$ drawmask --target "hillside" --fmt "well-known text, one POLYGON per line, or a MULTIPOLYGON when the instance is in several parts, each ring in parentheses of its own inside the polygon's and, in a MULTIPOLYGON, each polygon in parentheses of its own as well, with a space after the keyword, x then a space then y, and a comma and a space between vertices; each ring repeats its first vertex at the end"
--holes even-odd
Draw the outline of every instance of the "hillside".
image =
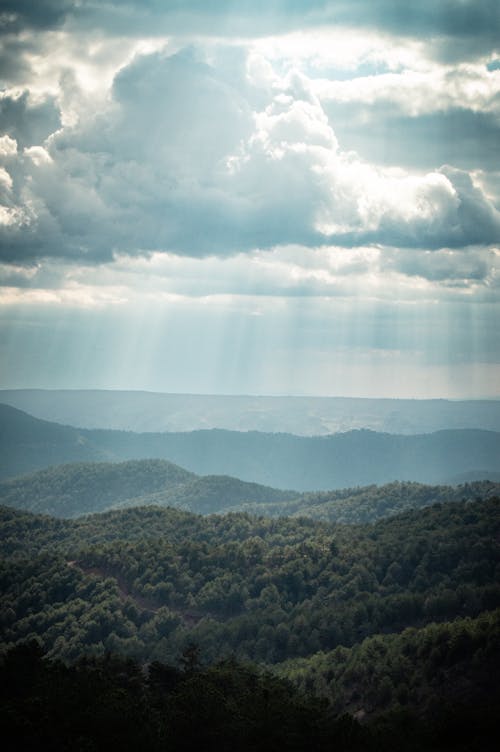
POLYGON ((21 509, 63 517, 73 517, 93 512, 103 511, 129 499, 156 493, 190 481, 195 476, 187 471, 165 460, 132 460, 121 463, 79 463, 60 465, 6 481, 0 482, 0 503, 21 509))
POLYGON ((287 502, 300 496, 297 492, 280 490, 254 483, 247 482, 228 476, 221 476, 210 475, 199 477, 193 477, 186 482, 157 493, 126 501, 126 506, 142 504, 157 504, 163 506, 170 506, 202 514, 209 514, 223 512, 229 508, 233 510, 248 505, 254 505, 258 508, 262 505, 270 505, 287 502))
POLYGON ((274 517, 284 516, 301 517, 306 516, 313 519, 344 524, 360 524, 369 523, 413 509, 418 509, 438 503, 444 503, 500 496, 500 482, 478 481, 455 486, 443 485, 434 486, 410 482, 398 482, 378 486, 373 485, 318 493, 305 493, 295 499, 289 499, 285 501, 237 504, 228 511, 242 511, 274 517))
POLYGON ((64 462, 99 461, 160 458, 169 460, 194 473, 205 475, 226 475, 276 488, 309 491, 387 483, 396 480, 407 480, 435 484, 461 473, 475 472, 476 477, 486 478, 500 468, 500 434, 489 431, 471 430, 451 430, 415 436, 381 434, 370 431, 354 431, 321 437, 303 437, 285 434, 215 430, 157 434, 153 433, 137 434, 129 432, 75 429, 37 420, 13 408, 2 406, 0 412, 1 433, 0 438, 0 477, 8 477, 64 462))
MULTIPOLYGON (((238 702, 238 723, 251 728, 258 718, 247 715, 255 702, 271 703, 274 710, 303 749, 303 732, 309 740, 327 726, 337 748, 360 751, 396 748, 416 752, 483 749, 486 737, 496 734, 498 693, 495 677, 500 667, 500 596, 499 573, 500 500, 494 498, 436 505, 398 515, 371 525, 342 526, 303 518, 254 518, 246 514, 201 516, 178 510, 155 507, 124 509, 68 521, 0 507, 0 675, 5 696, 0 714, 23 738, 35 732, 26 723, 32 707, 45 708, 42 718, 70 717, 98 701, 101 729, 120 707, 139 729, 145 718, 156 718, 161 689, 167 726, 175 725, 177 706, 203 729, 223 711, 230 718, 238 702), (303 690, 326 698, 327 707, 304 695, 303 690), (56 661, 77 662, 74 672, 56 661), (144 682, 143 663, 149 664, 148 684, 144 682), (361 727, 345 712, 364 720, 361 727), (298 712, 302 720, 293 727, 298 712), (242 667, 250 659, 254 667, 242 667)), ((35 728, 38 734, 51 733, 49 723, 35 728)), ((85 731, 97 726, 84 722, 85 731)))
POLYGON ((241 511, 274 517, 281 516, 305 516, 318 520, 348 524, 368 523, 412 509, 417 509, 437 503, 488 498, 500 495, 500 484, 486 481, 463 484, 459 486, 430 486, 416 483, 396 482, 382 486, 371 486, 316 493, 301 493, 280 490, 226 476, 197 476, 165 460, 130 460, 122 463, 80 463, 56 466, 24 476, 0 482, 0 503, 19 509, 69 518, 110 509, 149 505, 169 506, 202 514, 241 511))
POLYGON ((274 668, 277 674, 292 681, 297 687, 328 699, 330 706, 338 713, 348 710, 351 714, 365 719, 390 708, 394 711, 408 705, 423 714, 435 713, 438 699, 445 697, 448 708, 454 704, 462 708, 465 698, 470 698, 476 689, 481 686, 486 704, 498 692, 496 676, 490 674, 487 663, 500 666, 500 609, 490 612, 485 612, 474 618, 459 618, 443 624, 432 623, 420 629, 410 628, 398 634, 386 634, 373 636, 350 648, 337 647, 334 651, 316 654, 313 658, 291 660, 274 668))
POLYGON ((73 659, 86 649, 99 652, 109 649, 147 660, 173 661, 187 643, 194 640, 208 661, 229 654, 270 664, 356 644, 371 636, 469 616, 500 607, 499 565, 500 503, 496 500, 443 504, 407 513, 367 526, 342 526, 302 519, 267 519, 238 514, 205 518, 178 510, 154 508, 132 509, 85 517, 78 521, 58 520, 2 508, 1 523, 3 641, 9 645, 35 632, 50 654, 73 659))
POLYGON ((130 460, 122 463, 80 463, 61 465, 27 475, 0 482, 0 503, 24 510, 69 518, 119 507, 126 507, 153 504, 176 507, 202 513, 219 512, 234 504, 283 502, 295 498, 298 493, 282 491, 224 476, 211 476, 199 477, 165 460, 130 460))
POLYGON ((83 433, 73 428, 35 418, 19 410, 2 404, 0 408, 0 478, 19 475, 52 465, 77 461, 96 461, 109 459, 104 452, 100 449, 83 433))

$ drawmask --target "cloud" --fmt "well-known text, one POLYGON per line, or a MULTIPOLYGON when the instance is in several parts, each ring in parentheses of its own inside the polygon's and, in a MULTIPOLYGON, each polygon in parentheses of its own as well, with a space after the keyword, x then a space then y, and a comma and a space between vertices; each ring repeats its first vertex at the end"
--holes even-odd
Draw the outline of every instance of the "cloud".
POLYGON ((43 143, 46 138, 60 127, 60 120, 59 111, 53 99, 49 98, 41 101, 32 100, 28 91, 24 91, 18 95, 0 94, 0 121, 3 133, 16 140, 21 148, 43 143))
POLYGON ((498 374, 498 298, 500 246, 500 179, 496 160, 500 132, 499 3, 487 0, 425 0, 411 7, 397 0, 294 0, 190 1, 0 0, 0 351, 4 383, 33 386, 114 386, 201 391, 290 391, 454 395, 493 393, 498 374))
POLYGON ((419 115, 459 108, 473 112, 493 112, 499 115, 500 72, 490 70, 483 64, 465 64, 453 67, 428 64, 424 70, 413 70, 408 68, 395 72, 386 72, 369 75, 355 75, 345 80, 329 80, 319 79, 314 82, 315 91, 323 102, 332 102, 344 105, 355 101, 366 106, 386 102, 401 112, 414 117, 419 115))
POLYGON ((27 28, 34 29, 49 29, 59 26, 75 8, 77 4, 72 0, 38 0, 35 4, 29 0, 0 0, 0 20, 3 33, 21 32, 27 28))
POLYGON ((448 249, 433 252, 427 251, 418 251, 394 249, 388 249, 381 258, 381 273, 388 273, 395 272, 410 277, 417 277, 446 287, 466 290, 470 293, 482 286, 487 298, 489 290, 495 291, 498 287, 500 282, 500 256, 497 251, 480 247, 470 247, 462 250, 448 249))
MULTIPOLYGON (((398 64, 405 65, 418 49, 421 57, 453 65, 465 61, 484 61, 491 64, 500 55, 500 10, 496 0, 423 0, 409 8, 399 0, 254 0, 221 0, 211 3, 196 0, 159 2, 155 0, 107 0, 98 4, 93 0, 39 0, 35 3, 24 0, 0 0, 0 34, 3 38, 3 49, 0 53, 0 66, 10 83, 20 82, 31 69, 37 71, 31 52, 46 39, 50 40, 49 54, 37 61, 44 63, 60 44, 59 36, 87 39, 87 49, 92 46, 92 39, 106 39, 109 45, 117 40, 125 48, 140 40, 158 38, 177 38, 193 42, 236 39, 249 41, 278 39, 286 35, 303 36, 316 37, 319 43, 330 33, 334 35, 333 52, 328 56, 343 68, 361 62, 365 40, 371 39, 371 53, 365 61, 371 71, 395 70, 398 64), (377 57, 376 49, 383 54, 377 57)), ((321 68, 326 48, 322 52, 309 58, 312 65, 321 68)))
POLYGON ((27 28, 54 28, 62 23, 111 30, 117 28, 121 34, 125 28, 129 33, 153 31, 164 24, 169 26, 172 34, 191 31, 222 35, 240 33, 262 34, 274 31, 330 24, 381 29, 405 36, 416 36, 428 33, 447 38, 492 40, 500 25, 500 12, 496 0, 440 0, 439 5, 432 0, 423 0, 410 9, 396 0, 380 0, 376 3, 365 0, 241 0, 236 4, 230 0, 220 0, 216 3, 207 3, 202 0, 171 0, 167 3, 160 3, 155 0, 134 0, 96 3, 91 0, 39 0, 36 4, 25 0, 2 0, 0 8, 3 18, 3 28, 9 31, 27 28))
POLYGON ((448 166, 423 174, 377 168, 342 149, 310 79, 293 68, 281 77, 261 68, 257 83, 254 64, 249 77, 240 57, 239 76, 228 76, 223 54, 209 61, 200 49, 191 48, 172 54, 165 52, 137 56, 115 76, 110 101, 96 100, 96 109, 51 135, 39 150, 21 147, 47 131, 53 112, 50 101, 31 108, 31 137, 24 121, 30 100, 5 99, 13 112, 7 131, 19 136, 17 160, 10 154, 3 166, 12 179, 0 239, 0 258, 13 261, 51 255, 93 262, 112 259, 114 253, 142 253, 159 250, 191 256, 224 255, 293 243, 315 246, 329 244, 350 246, 369 243, 428 248, 454 247, 497 242, 500 237, 500 214, 466 172, 448 166))
POLYGON ((495 162, 500 138, 500 121, 497 115, 487 112, 475 112, 461 108, 452 108, 448 110, 413 116, 402 113, 389 102, 375 104, 369 107, 357 104, 324 103, 324 107, 334 127, 339 140, 346 150, 354 150, 369 162, 381 165, 398 165, 407 169, 431 169, 438 165, 447 163, 468 171, 483 169, 489 171, 495 162))

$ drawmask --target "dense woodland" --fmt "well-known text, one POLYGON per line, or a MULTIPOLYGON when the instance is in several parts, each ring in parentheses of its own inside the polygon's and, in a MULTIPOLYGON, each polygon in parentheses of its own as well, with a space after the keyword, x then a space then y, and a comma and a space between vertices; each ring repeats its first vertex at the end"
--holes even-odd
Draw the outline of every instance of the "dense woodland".
POLYGON ((455 485, 436 486, 411 482, 396 481, 382 486, 374 485, 323 492, 301 494, 295 498, 290 497, 285 501, 270 501, 241 503, 230 508, 231 511, 241 511, 275 517, 280 516, 309 517, 313 519, 346 524, 358 524, 371 523, 381 519, 413 509, 418 509, 437 503, 491 498, 500 495, 500 482, 479 481, 455 485))
POLYGON ((53 468, 0 483, 0 545, 0 683, 4 692, 0 719, 4 730, 19 741, 12 749, 101 750, 112 745, 126 749, 264 749, 415 750, 494 750, 500 695, 495 680, 500 664, 500 503, 497 484, 486 482, 434 487, 409 482, 309 494, 281 491, 223 476, 199 477, 167 461, 145 460, 120 463, 78 463, 53 468))
POLYGON ((500 505, 497 499, 438 504, 392 517, 371 525, 340 525, 303 518, 256 518, 243 513, 203 517, 173 509, 135 508, 65 521, 2 507, 2 566, 0 576, 2 599, 2 638, 5 649, 37 638, 48 656, 72 663, 83 655, 117 653, 147 664, 153 660, 173 665, 189 644, 196 644, 205 665, 230 657, 273 667, 300 687, 328 696, 335 709, 366 713, 407 705, 414 710, 430 708, 453 671, 469 677, 462 688, 464 697, 488 694, 481 673, 498 658, 500 591, 500 505), (377 668, 372 670, 367 655, 377 668))
POLYGON ((8 751, 49 749, 53 752, 99 752, 110 749, 138 750, 152 752, 169 749, 175 752, 221 751, 263 752, 279 750, 325 752, 334 749, 343 752, 494 752, 498 738, 497 691, 482 704, 436 705, 432 714, 424 718, 402 708, 380 715, 368 724, 362 724, 348 714, 335 715, 328 704, 300 691, 289 682, 257 667, 239 663, 233 659, 218 662, 208 667, 200 665, 196 646, 187 646, 177 666, 153 662, 144 668, 134 660, 108 654, 102 657, 83 657, 70 666, 59 661, 45 659, 41 647, 34 641, 11 649, 0 662, 0 724, 3 734, 3 748, 8 751))

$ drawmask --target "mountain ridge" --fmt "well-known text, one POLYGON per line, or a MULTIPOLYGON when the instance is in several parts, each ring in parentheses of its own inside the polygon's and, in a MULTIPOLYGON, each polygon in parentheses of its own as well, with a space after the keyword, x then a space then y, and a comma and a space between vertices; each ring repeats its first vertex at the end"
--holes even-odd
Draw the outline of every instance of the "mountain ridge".
POLYGON ((216 429, 176 433, 154 433, 136 434, 132 432, 78 429, 38 420, 12 407, 0 405, 0 477, 10 477, 62 463, 84 461, 122 461, 132 459, 165 459, 199 475, 228 475, 247 481, 285 490, 310 491, 387 483, 396 480, 406 480, 435 484, 461 473, 482 471, 486 477, 500 468, 500 433, 474 429, 451 429, 428 434, 409 436, 380 433, 365 429, 317 437, 303 437, 285 433, 241 432, 216 429))
POLYGON ((480 428, 500 431, 500 400, 484 400, 409 399, 334 397, 181 394, 141 391, 111 390, 0 390, 0 401, 23 410, 39 418, 89 429, 99 428, 140 432, 173 432, 217 428, 232 430, 258 430, 266 432, 283 432, 306 436, 323 435, 365 427, 381 432, 404 434, 418 434, 449 428, 480 428))

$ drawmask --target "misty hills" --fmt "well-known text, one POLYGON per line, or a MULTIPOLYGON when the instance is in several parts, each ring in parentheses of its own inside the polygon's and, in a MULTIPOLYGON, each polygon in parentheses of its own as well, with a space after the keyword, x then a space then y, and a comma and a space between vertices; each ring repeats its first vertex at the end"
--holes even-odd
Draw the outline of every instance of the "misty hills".
POLYGON ((119 463, 76 463, 59 465, 16 478, 0 482, 0 503, 17 509, 64 518, 74 518, 88 514, 148 505, 172 507, 201 514, 228 512, 244 512, 271 517, 293 516, 346 524, 368 523, 412 509, 418 509, 437 503, 500 497, 500 484, 485 481, 455 486, 432 486, 407 482, 396 482, 382 486, 371 486, 316 493, 302 493, 280 490, 226 476, 198 476, 164 460, 131 460, 119 463))
POLYGON ((10 480, 0 482, 0 498, 2 503, 20 509, 62 517, 74 517, 93 512, 105 511, 118 503, 124 503, 131 498, 143 496, 178 486, 196 476, 167 461, 159 460, 142 460, 120 463, 78 463, 58 465, 10 480))
POLYGON ((96 461, 104 459, 102 451, 80 432, 70 427, 38 419, 21 411, 4 405, 0 405, 0 477, 15 476, 52 465, 76 461, 96 461))
POLYGON ((194 473, 205 475, 231 475, 246 481, 284 489, 294 488, 298 491, 325 490, 390 482, 394 480, 409 480, 438 485, 459 474, 472 473, 487 480, 489 473, 496 474, 500 465, 500 433, 470 429, 441 431, 431 434, 408 436, 384 434, 363 430, 318 437, 304 437, 287 434, 210 430, 176 433, 152 433, 136 434, 131 432, 77 429, 39 420, 3 404, 0 408, 0 477, 10 477, 62 463, 89 461, 99 462, 157 458, 166 459, 194 473))
POLYGON ((19 509, 66 518, 71 518, 121 507, 141 506, 151 504, 176 507, 201 513, 219 512, 230 506, 248 503, 277 503, 296 498, 298 493, 279 490, 225 476, 211 476, 199 477, 165 460, 131 460, 119 463, 76 463, 60 465, 6 481, 0 482, 0 503, 19 509))
POLYGON ((109 390, 35 390, 0 390, 0 401, 27 412, 38 418, 88 429, 98 428, 142 432, 174 432, 218 428, 241 431, 281 432, 299 435, 324 435, 364 428, 380 432, 403 434, 429 433, 440 430, 469 428, 500 431, 500 401, 490 400, 470 401, 349 398, 329 397, 294 397, 191 395, 109 390))

